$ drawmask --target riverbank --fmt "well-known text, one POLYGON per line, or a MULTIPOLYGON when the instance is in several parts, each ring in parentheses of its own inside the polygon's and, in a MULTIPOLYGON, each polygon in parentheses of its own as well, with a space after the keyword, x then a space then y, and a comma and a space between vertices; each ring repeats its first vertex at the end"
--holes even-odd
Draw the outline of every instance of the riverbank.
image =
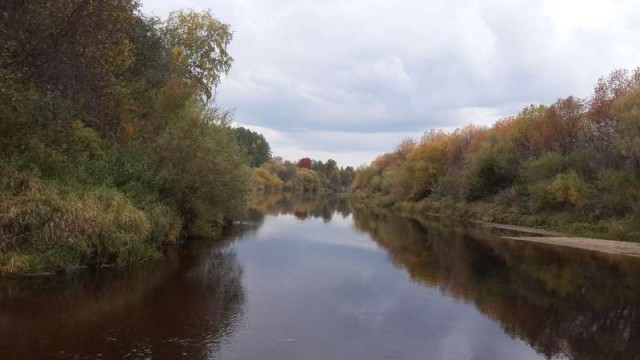
POLYGON ((535 229, 538 235, 550 237, 573 237, 593 239, 612 240, 627 242, 640 242, 640 232, 634 230, 635 226, 630 226, 631 219, 610 219, 591 222, 586 222, 571 213, 557 212, 540 212, 536 214, 531 214, 516 206, 506 206, 494 203, 485 202, 460 203, 450 200, 429 200, 417 202, 394 202, 382 197, 370 196, 360 193, 353 196, 354 201, 369 207, 397 211, 406 216, 415 218, 426 217, 433 217, 450 221, 475 222, 501 224, 516 231, 513 227, 525 227, 529 229, 535 229))
POLYGON ((487 202, 469 203, 437 202, 425 202, 412 204, 404 203, 397 206, 404 212, 444 216, 465 220, 471 220, 529 227, 567 234, 578 237, 597 238, 630 242, 640 241, 640 233, 628 224, 628 219, 605 219, 591 222, 587 222, 572 213, 558 212, 541 212, 532 214, 516 206, 512 207, 487 202))
POLYGON ((505 239, 552 245, 580 249, 608 254, 617 255, 640 257, 640 243, 609 240, 593 238, 574 237, 558 232, 528 227, 484 222, 478 221, 473 222, 485 228, 522 234, 527 234, 527 236, 500 236, 505 239))
POLYGON ((503 239, 550 245, 585 250, 614 255, 640 257, 640 243, 631 241, 623 241, 615 240, 615 234, 605 231, 595 232, 602 225, 574 223, 564 223, 557 219, 549 218, 546 223, 539 218, 513 217, 513 210, 505 209, 501 217, 495 216, 494 211, 481 211, 487 208, 454 206, 449 204, 436 208, 432 203, 430 207, 420 207, 415 204, 395 204, 391 206, 383 207, 364 202, 362 197, 354 197, 357 205, 375 208, 384 212, 391 211, 397 211, 406 217, 422 221, 435 218, 440 221, 465 222, 472 226, 479 226, 488 230, 503 239), (496 219, 523 220, 529 220, 529 224, 522 221, 517 224, 496 223, 496 219), (560 225, 554 229, 550 228, 548 224, 560 225), (590 236, 576 235, 582 233, 590 236))

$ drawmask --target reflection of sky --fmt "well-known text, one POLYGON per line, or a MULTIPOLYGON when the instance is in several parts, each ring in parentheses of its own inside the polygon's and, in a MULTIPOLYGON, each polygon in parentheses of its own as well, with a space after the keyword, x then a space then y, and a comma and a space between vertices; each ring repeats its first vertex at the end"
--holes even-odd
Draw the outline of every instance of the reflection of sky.
POLYGON ((302 222, 291 216, 267 217, 254 241, 238 241, 234 246, 244 270, 243 281, 247 297, 245 327, 239 331, 232 342, 223 346, 219 356, 223 359, 462 359, 534 359, 540 357, 522 341, 511 338, 502 331, 500 326, 482 315, 473 306, 443 295, 439 290, 411 282, 407 274, 392 265, 387 254, 365 235, 351 230, 351 219, 337 219, 325 225, 320 218, 302 222))
POLYGON ((325 222, 320 218, 313 219, 312 217, 302 220, 290 215, 280 215, 276 218, 271 217, 266 219, 255 239, 258 241, 271 241, 276 239, 281 241, 283 228, 286 227, 287 234, 291 234, 291 237, 287 237, 289 240, 319 243, 341 247, 357 247, 365 249, 379 250, 379 247, 364 234, 360 234, 349 230, 353 223, 351 215, 345 218, 334 214, 330 222, 325 222))

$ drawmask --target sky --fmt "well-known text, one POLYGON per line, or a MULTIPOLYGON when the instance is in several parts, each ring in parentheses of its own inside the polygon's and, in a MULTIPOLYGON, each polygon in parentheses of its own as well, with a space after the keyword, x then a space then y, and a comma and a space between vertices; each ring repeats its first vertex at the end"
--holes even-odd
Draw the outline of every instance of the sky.
POLYGON ((143 13, 164 18, 172 11, 182 9, 211 10, 219 20, 230 25, 235 35, 229 51, 235 60, 231 71, 217 88, 217 106, 234 110, 236 123, 262 133, 270 144, 274 155, 292 160, 307 157, 325 161, 330 158, 345 166, 367 164, 382 153, 391 151, 406 137, 418 138, 429 129, 451 130, 471 123, 489 125, 502 117, 516 114, 523 107, 530 104, 549 104, 568 95, 588 98, 597 79, 619 68, 635 69, 640 64, 640 7, 635 0, 213 0, 142 0, 143 13))

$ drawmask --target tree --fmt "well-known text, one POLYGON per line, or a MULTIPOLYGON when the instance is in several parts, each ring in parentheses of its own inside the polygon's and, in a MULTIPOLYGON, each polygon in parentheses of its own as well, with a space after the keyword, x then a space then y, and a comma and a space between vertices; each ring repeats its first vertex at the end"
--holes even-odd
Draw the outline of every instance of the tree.
POLYGON ((271 150, 270 146, 262 134, 250 130, 243 127, 234 128, 234 134, 238 142, 248 159, 250 166, 255 168, 260 166, 271 159, 271 150))
POLYGON ((76 103, 87 116, 87 121, 104 136, 115 137, 123 119, 129 110, 128 88, 123 86, 121 77, 133 63, 133 56, 131 39, 138 3, 134 1, 110 0, 59 0, 55 1, 9 1, 0 3, 0 13, 2 17, 0 24, 0 80, 29 82, 43 92, 59 94, 68 101, 76 103))
POLYGON ((584 126, 583 124, 584 114, 584 107, 583 102, 572 97, 559 100, 549 108, 549 115, 555 125, 557 140, 558 150, 564 154, 567 154, 574 150, 579 142, 584 139, 582 138, 584 126))
POLYGON ((232 33, 229 26, 216 19, 211 11, 200 12, 180 10, 171 13, 165 22, 163 31, 167 45, 171 50, 176 65, 192 80, 200 86, 203 93, 208 100, 212 97, 212 91, 220 81, 222 75, 227 74, 231 67, 233 59, 227 51, 227 47, 232 39, 232 33))
POLYGON ((307 169, 311 169, 312 164, 312 160, 310 158, 306 157, 301 159, 297 162, 297 167, 307 169))

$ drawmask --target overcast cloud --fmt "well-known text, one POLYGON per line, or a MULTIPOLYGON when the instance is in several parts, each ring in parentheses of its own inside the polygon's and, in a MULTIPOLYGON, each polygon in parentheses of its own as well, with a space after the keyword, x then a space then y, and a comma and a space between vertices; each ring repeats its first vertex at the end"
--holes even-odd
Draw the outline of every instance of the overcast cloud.
POLYGON ((617 68, 634 68, 640 65, 640 10, 637 1, 575 0, 258 0, 211 0, 207 1, 143 0, 144 13, 165 17, 170 11, 184 8, 211 9, 218 18, 232 26, 235 36, 230 51, 235 59, 231 72, 218 89, 217 101, 220 106, 234 109, 237 123, 264 133, 275 154, 292 160, 307 156, 323 160, 333 158, 343 165, 358 165, 369 162, 379 154, 393 149, 404 137, 418 137, 426 130, 434 128, 453 129, 470 123, 490 124, 502 116, 514 114, 523 106, 534 103, 548 103, 568 95, 588 96, 597 78, 617 68))

